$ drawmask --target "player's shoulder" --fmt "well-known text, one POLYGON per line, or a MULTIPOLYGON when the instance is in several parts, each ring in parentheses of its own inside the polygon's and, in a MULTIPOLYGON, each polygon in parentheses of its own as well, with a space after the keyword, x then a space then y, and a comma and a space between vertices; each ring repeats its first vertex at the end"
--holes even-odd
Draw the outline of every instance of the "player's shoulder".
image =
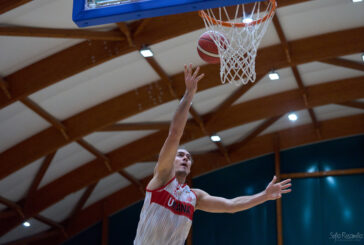
POLYGON ((195 194, 197 198, 198 199, 199 199, 204 196, 208 195, 208 193, 200 189, 196 188, 191 188, 191 189, 195 194))

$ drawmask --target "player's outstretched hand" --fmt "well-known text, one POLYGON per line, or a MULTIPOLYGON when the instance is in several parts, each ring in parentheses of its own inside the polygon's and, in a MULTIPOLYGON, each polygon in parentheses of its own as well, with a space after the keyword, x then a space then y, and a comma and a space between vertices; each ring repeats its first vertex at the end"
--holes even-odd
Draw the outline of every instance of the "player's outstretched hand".
POLYGON ((193 71, 192 64, 188 65, 190 66, 185 65, 184 68, 185 68, 184 70, 185 80, 186 90, 191 93, 195 93, 197 90, 197 85, 200 80, 204 77, 204 74, 197 75, 200 69, 201 68, 198 66, 193 73, 193 71))
POLYGON ((281 198, 282 194, 288 193, 291 192, 291 191, 292 190, 287 188, 291 187, 291 179, 287 179, 278 183, 276 183, 277 178, 278 177, 274 176, 272 181, 270 182, 266 188, 265 192, 268 200, 277 200, 275 199, 281 198))

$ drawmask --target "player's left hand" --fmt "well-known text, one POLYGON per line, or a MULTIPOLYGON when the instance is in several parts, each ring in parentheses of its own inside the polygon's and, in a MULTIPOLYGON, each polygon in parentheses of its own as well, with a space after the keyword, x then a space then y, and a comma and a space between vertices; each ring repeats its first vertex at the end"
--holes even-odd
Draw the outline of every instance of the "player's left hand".
POLYGON ((282 194, 288 193, 291 192, 291 189, 287 189, 291 186, 291 179, 287 179, 278 183, 276 183, 277 177, 275 176, 274 175, 273 179, 268 185, 265 190, 265 194, 266 194, 268 200, 275 200, 279 198, 281 198, 282 194))

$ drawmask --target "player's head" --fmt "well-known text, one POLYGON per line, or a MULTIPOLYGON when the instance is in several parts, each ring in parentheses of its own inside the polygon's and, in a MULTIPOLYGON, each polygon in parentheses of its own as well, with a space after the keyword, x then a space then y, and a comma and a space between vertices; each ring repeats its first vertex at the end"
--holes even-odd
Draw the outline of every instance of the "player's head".
POLYGON ((175 174, 178 175, 183 175, 187 176, 190 172, 191 166, 193 161, 191 155, 186 149, 180 148, 177 151, 177 152, 174 163, 175 174))

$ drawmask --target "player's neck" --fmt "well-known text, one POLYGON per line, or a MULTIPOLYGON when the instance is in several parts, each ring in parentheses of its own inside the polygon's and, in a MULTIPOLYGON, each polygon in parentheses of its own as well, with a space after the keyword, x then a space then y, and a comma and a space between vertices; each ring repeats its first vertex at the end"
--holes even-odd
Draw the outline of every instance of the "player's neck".
POLYGON ((179 184, 184 184, 186 180, 186 175, 185 174, 177 173, 176 174, 176 178, 179 184))

